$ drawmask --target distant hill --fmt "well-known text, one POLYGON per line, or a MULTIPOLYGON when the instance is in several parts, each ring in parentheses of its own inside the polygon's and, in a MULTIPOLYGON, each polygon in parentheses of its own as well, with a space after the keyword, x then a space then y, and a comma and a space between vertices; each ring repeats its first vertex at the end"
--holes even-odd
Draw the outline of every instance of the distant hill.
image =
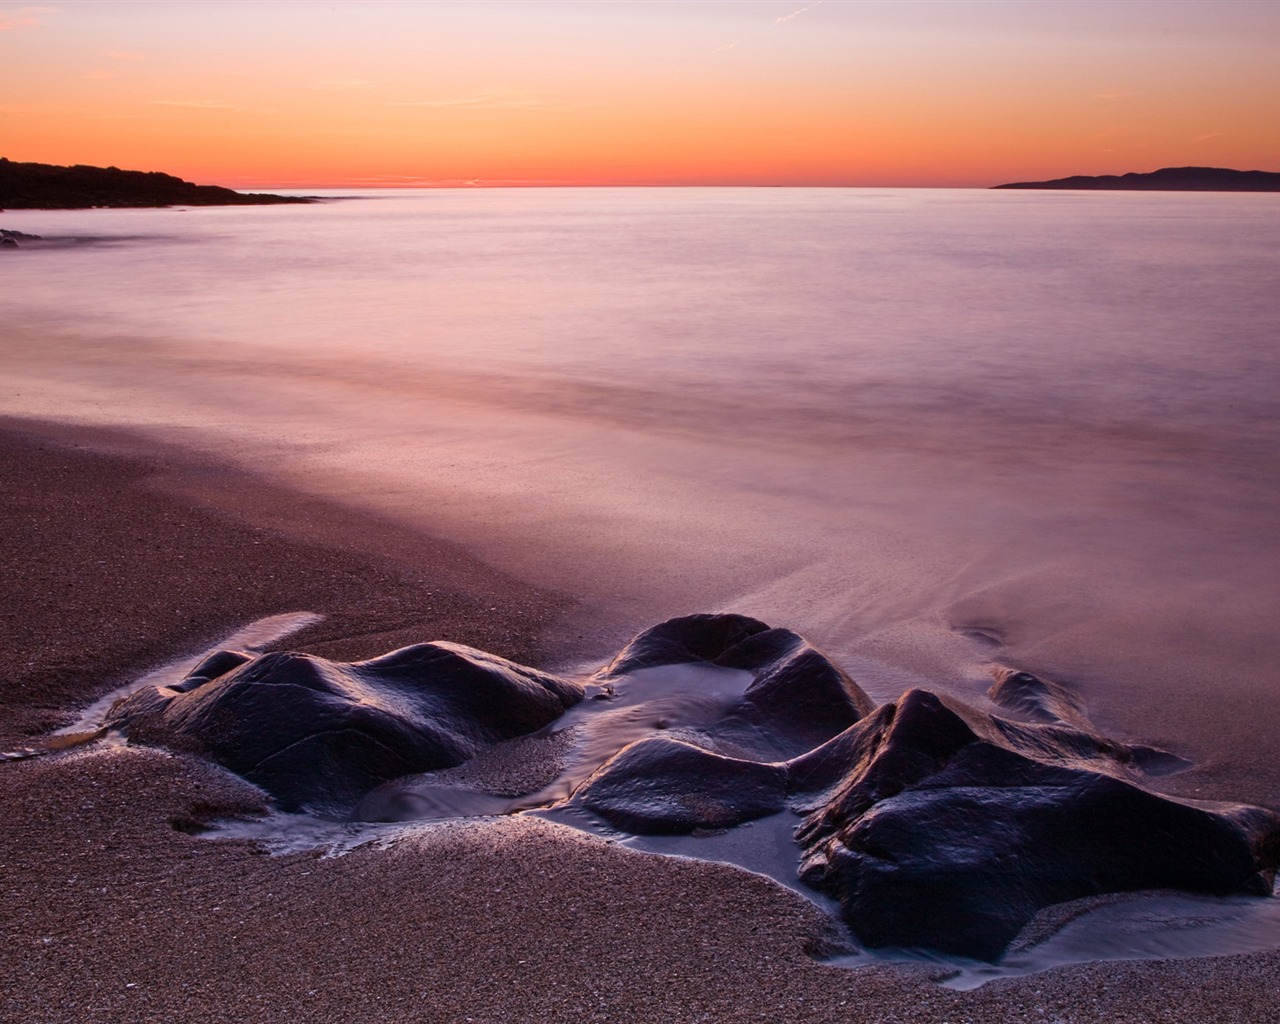
POLYGON ((164 173, 135 171, 79 165, 69 166, 16 162, 0 157, 0 209, 79 209, 99 207, 136 207, 257 205, 313 202, 308 198, 238 192, 218 186, 194 184, 164 173))
POLYGON ((1162 168, 1150 173, 1129 173, 1121 175, 1077 176, 1038 182, 1021 182, 993 186, 998 189, 1068 189, 1101 190, 1198 191, 1253 192, 1280 191, 1280 173, 1261 171, 1243 171, 1221 168, 1197 167, 1162 168))

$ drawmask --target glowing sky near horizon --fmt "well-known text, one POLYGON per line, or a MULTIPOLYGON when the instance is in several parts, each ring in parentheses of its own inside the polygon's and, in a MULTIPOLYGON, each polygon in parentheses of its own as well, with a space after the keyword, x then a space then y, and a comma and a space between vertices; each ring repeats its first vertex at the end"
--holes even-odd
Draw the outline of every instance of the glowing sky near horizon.
POLYGON ((1008 2, 812 2, 530 2, 53 2, 0 6, 0 154, 13 159, 165 170, 194 180, 232 185, 337 186, 466 182, 981 185, 1078 173, 1101 174, 1188 164, 1280 170, 1280 2, 1100 2, 1047 0, 1008 2))

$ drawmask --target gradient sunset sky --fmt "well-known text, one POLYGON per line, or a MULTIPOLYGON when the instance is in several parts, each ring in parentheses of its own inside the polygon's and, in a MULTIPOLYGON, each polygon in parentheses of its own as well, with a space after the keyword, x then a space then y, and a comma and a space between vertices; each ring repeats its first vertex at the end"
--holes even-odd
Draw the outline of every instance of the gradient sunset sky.
POLYGON ((1005 181, 1195 165, 1280 170, 1280 2, 1108 2, 1033 0, 1010 2, 841 2, 834 0, 627 2, 54 2, 0 6, 0 154, 11 159, 163 170, 190 179, 239 187, 397 185, 470 182, 985 186, 1005 181))

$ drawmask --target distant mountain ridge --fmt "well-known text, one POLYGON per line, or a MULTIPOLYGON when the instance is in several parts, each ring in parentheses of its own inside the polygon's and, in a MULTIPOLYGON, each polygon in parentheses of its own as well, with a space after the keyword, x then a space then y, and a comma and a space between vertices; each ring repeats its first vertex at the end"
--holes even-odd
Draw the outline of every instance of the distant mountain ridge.
POLYGON ((79 165, 65 166, 27 162, 16 162, 0 157, 0 209, 80 209, 100 207, 139 207, 253 205, 308 203, 314 199, 259 193, 242 193, 220 186, 198 185, 168 174, 79 165))
POLYGON ((1128 173, 1121 175, 1086 176, 1080 175, 1044 181, 1010 183, 993 186, 998 189, 1067 189, 1100 190, 1197 191, 1262 192, 1280 191, 1280 173, 1254 170, 1244 171, 1222 168, 1200 167, 1170 167, 1147 173, 1128 173))

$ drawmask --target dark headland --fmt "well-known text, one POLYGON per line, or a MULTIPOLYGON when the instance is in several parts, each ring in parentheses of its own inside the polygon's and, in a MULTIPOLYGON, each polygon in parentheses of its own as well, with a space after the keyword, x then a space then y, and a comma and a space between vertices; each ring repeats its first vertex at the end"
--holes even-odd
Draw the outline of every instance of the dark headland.
POLYGON ((0 209, 81 209, 101 207, 143 208, 147 207, 293 204, 315 202, 313 198, 284 196, 262 193, 241 193, 225 187, 195 184, 168 174, 81 165, 63 166, 30 162, 16 162, 0 157, 0 209))
POLYGON ((1198 167, 1171 167, 1145 173, 1128 173, 1121 175, 1086 176, 1080 175, 1046 181, 1009 183, 993 186, 998 189, 1065 189, 1090 190, 1181 191, 1270 192, 1280 191, 1280 173, 1256 170, 1244 171, 1222 168, 1198 167))

